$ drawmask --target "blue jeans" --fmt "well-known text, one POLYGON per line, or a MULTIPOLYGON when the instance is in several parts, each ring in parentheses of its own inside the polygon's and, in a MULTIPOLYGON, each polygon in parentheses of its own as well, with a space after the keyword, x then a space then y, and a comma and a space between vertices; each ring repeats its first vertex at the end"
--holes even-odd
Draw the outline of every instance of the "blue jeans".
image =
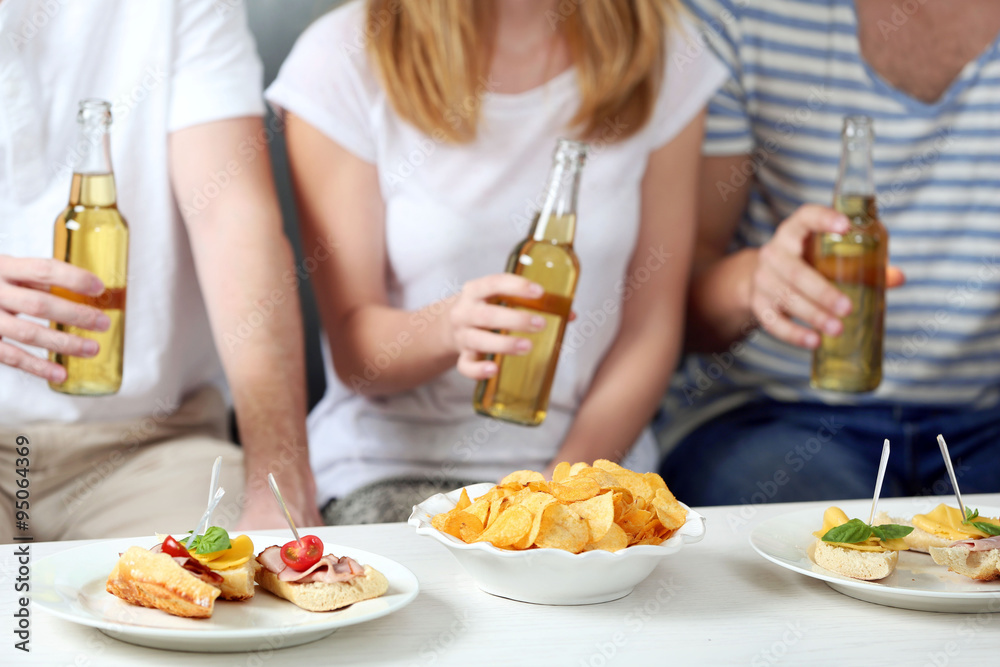
POLYGON ((890 439, 891 452, 881 497, 954 494, 935 438, 942 433, 948 444, 962 494, 1000 492, 1000 410, 976 411, 894 406, 827 406, 820 403, 754 402, 720 416, 692 432, 671 451, 661 465, 661 474, 680 501, 697 506, 841 499, 870 497, 873 493, 883 440, 890 439))

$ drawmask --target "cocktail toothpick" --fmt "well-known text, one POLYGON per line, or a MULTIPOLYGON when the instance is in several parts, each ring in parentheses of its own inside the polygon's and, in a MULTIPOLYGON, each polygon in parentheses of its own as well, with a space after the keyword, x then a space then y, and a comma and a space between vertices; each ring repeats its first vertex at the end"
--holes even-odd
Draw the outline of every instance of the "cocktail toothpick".
POLYGON ((301 539, 298 533, 289 511, 285 503, 272 473, 268 473, 268 479, 269 485, 274 495, 282 509, 285 516, 286 520, 297 543, 301 544, 301 539))
POLYGON ((211 476, 210 487, 208 498, 210 504, 218 488, 221 470, 222 456, 218 456, 214 462, 211 476))
POLYGON ((220 487, 211 499, 204 515, 196 528, 188 538, 184 544, 185 548, 190 549, 192 541, 196 536, 202 533, 207 527, 212 513, 221 500, 225 493, 224 489, 220 487))
POLYGON ((966 518, 967 514, 965 506, 962 499, 951 459, 948 448, 943 435, 939 434, 937 439, 950 480, 952 484, 963 520, 966 518))
POLYGON ((871 525, 874 519, 886 468, 890 453, 890 444, 888 439, 885 439, 882 452, 879 466, 871 511, 868 524, 871 525))

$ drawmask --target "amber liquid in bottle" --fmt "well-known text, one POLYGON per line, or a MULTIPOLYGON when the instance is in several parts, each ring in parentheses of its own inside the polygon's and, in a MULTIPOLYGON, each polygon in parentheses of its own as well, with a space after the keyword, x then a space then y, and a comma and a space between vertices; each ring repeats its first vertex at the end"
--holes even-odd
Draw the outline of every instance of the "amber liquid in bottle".
POLYGON ((888 232, 879 219, 871 176, 870 127, 849 129, 847 124, 853 121, 849 118, 845 123, 845 146, 841 182, 851 180, 849 187, 860 194, 842 194, 839 187, 833 206, 850 220, 850 229, 844 234, 818 234, 813 236, 810 257, 816 269, 852 301, 852 311, 842 319, 843 329, 839 336, 821 335, 820 346, 814 351, 811 375, 811 387, 842 392, 867 392, 875 390, 881 383, 885 310, 885 289, 888 243, 888 232), (855 172, 844 175, 845 170, 855 172))
POLYGON ((546 417, 549 397, 580 271, 579 261, 573 249, 576 220, 576 195, 586 147, 578 142, 561 141, 557 150, 546 203, 536 218, 531 235, 515 247, 508 260, 507 271, 522 276, 543 286, 546 294, 535 300, 499 297, 497 303, 542 316, 547 324, 540 332, 500 332, 529 339, 533 346, 526 355, 489 355, 499 368, 496 376, 478 383, 474 396, 474 407, 479 414, 527 426, 540 425, 546 417))
MULTIPOLYGON (((78 172, 73 175, 69 204, 55 222, 54 257, 90 271, 104 282, 105 292, 94 297, 77 294, 60 288, 53 288, 52 293, 67 299, 101 309, 110 319, 111 326, 103 333, 52 322, 51 328, 98 342, 99 350, 97 356, 86 358, 50 352, 50 360, 67 368, 67 378, 62 384, 50 383, 52 390, 69 394, 95 396, 114 394, 120 390, 123 372, 125 309, 127 284, 128 226, 118 210, 114 177, 106 150, 107 146, 106 125, 103 138, 94 136, 101 122, 89 118, 80 120, 91 144, 91 151, 102 155, 84 156, 82 167, 107 167, 103 172, 78 172)), ((84 101, 81 105, 81 118, 85 114, 84 101)))

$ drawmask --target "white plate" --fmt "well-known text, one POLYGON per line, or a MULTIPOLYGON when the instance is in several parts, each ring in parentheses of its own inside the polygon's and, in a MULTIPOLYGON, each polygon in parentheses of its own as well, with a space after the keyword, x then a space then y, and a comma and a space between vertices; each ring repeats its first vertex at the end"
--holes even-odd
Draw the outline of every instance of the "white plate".
MULTIPOLYGON (((107 578, 121 553, 131 546, 153 547, 154 539, 127 538, 103 541, 48 556, 33 564, 33 604, 57 617, 96 628, 115 639, 139 645, 170 650, 206 652, 231 652, 277 649, 312 642, 327 636, 339 628, 379 618, 402 608, 415 598, 419 589, 417 578, 405 567, 387 558, 347 546, 324 544, 324 551, 339 556, 347 555, 382 572, 390 583, 386 595, 331 612, 308 612, 259 588, 253 599, 243 602, 216 601, 212 618, 192 619, 173 616, 162 611, 129 604, 105 591, 107 578)), ((283 544, 287 538, 250 534, 256 553, 273 544, 283 544)))
MULTIPOLYGON (((883 580, 869 582, 848 578, 816 565, 808 556, 808 550, 816 539, 812 533, 822 527, 822 509, 793 512, 766 520, 754 528, 750 536, 751 545, 764 558, 782 567, 823 581, 836 591, 861 600, 883 605, 923 611, 964 613, 1000 611, 1000 582, 978 582, 951 572, 945 567, 935 564, 928 554, 902 551, 895 571, 883 580)), ((917 499, 888 499, 880 501, 879 510, 888 512, 892 517, 908 518, 917 513, 923 513, 948 500, 940 496, 917 499)), ((838 505, 851 517, 866 519, 870 511, 870 501, 851 501, 838 505)), ((994 507, 978 507, 983 516, 998 516, 1000 510, 994 507)))

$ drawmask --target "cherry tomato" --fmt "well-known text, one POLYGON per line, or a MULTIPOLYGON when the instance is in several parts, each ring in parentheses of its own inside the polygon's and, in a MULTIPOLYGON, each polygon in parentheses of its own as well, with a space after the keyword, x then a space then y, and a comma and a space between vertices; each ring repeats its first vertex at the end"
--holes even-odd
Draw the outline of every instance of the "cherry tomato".
POLYGON ((291 569, 301 572, 308 569, 323 557, 323 543, 316 535, 307 535, 302 537, 301 542, 291 541, 282 546, 280 554, 282 561, 291 569))
POLYGON ((178 557, 188 557, 189 553, 187 549, 171 536, 167 536, 163 542, 161 548, 163 552, 171 556, 178 557))

